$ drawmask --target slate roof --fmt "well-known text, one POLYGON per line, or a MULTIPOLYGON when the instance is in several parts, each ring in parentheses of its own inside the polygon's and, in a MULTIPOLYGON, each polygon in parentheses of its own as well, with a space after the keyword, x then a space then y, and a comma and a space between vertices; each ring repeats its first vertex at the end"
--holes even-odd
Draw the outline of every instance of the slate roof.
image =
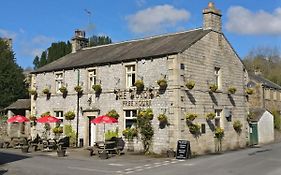
POLYGON ((265 109, 261 108, 251 108, 250 111, 252 113, 252 117, 251 117, 250 121, 254 122, 258 122, 262 116, 266 111, 265 109))
POLYGON ((249 78, 258 82, 259 83, 260 83, 264 86, 269 88, 273 88, 276 89, 281 90, 281 86, 278 86, 280 85, 274 83, 269 80, 268 80, 265 78, 259 75, 255 75, 254 73, 249 73, 249 78))
POLYGON ((98 65, 112 63, 124 62, 139 59, 148 58, 152 58, 174 54, 182 52, 191 46, 211 31, 212 30, 205 30, 201 29, 198 29, 182 32, 171 34, 156 36, 137 40, 127 41, 119 43, 112 44, 87 48, 81 50, 75 53, 71 53, 59 59, 36 70, 31 73, 38 73, 68 69, 90 66, 91 65, 98 65))
POLYGON ((18 99, 17 101, 13 103, 9 106, 5 108, 6 110, 19 109, 31 109, 31 100, 29 99, 18 99))

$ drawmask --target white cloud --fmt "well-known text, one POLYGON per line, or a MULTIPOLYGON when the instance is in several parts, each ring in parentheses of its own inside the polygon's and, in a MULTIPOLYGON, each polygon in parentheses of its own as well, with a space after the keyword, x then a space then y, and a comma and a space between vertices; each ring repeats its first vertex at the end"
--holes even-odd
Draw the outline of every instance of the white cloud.
POLYGON ((228 31, 240 34, 255 35, 261 34, 264 35, 274 35, 281 34, 281 8, 277 8, 271 13, 266 12, 262 10, 257 12, 252 12, 249 10, 243 7, 239 6, 229 7, 227 14, 228 20, 226 24, 226 28, 228 31))
POLYGON ((15 39, 17 35, 15 32, 10 31, 3 29, 0 28, 0 37, 8 38, 15 39))
POLYGON ((54 41, 54 38, 45 36, 43 35, 39 35, 37 36, 32 39, 32 43, 37 44, 43 44, 50 43, 54 41))
POLYGON ((135 14, 126 17, 129 27, 130 30, 135 33, 153 33, 161 31, 166 29, 170 27, 176 26, 177 23, 181 21, 186 21, 190 18, 190 13, 187 11, 183 9, 177 9, 170 5, 161 5, 150 8, 149 8, 139 11, 135 14))

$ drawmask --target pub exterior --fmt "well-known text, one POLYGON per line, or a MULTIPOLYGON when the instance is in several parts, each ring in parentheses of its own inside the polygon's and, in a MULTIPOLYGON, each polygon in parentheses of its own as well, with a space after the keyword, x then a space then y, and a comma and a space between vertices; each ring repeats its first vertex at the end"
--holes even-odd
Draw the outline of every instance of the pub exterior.
MULTIPOLYGON (((96 141, 103 139, 103 125, 95 125, 90 123, 91 119, 104 114, 113 109, 120 115, 117 124, 107 125, 106 129, 114 130, 118 126, 119 136, 122 136, 122 131, 127 128, 134 127, 137 113, 141 110, 151 108, 154 115, 152 122, 154 133, 151 147, 151 151, 157 153, 165 152, 170 149, 176 150, 177 140, 189 140, 192 154, 202 154, 216 151, 217 142, 214 137, 215 127, 224 128, 224 136, 222 140, 222 150, 245 147, 248 134, 246 121, 247 107, 245 93, 245 85, 247 81, 247 73, 239 57, 233 49, 221 30, 221 12, 215 8, 214 3, 209 3, 207 8, 203 10, 203 27, 192 30, 106 45, 88 48, 83 48, 86 44, 85 33, 77 30, 72 40, 73 52, 37 70, 32 73, 32 88, 37 91, 36 99, 32 94, 31 114, 38 117, 43 113, 48 111, 62 120, 62 125, 69 123, 64 118, 64 114, 69 111, 74 111, 76 118, 70 123, 78 134, 78 139, 83 146, 91 146, 96 141), (166 127, 160 127, 157 117, 161 114, 167 115, 168 121, 166 127), (233 123, 238 120, 242 125, 241 132, 237 133, 233 127, 233 123), (136 81, 143 81, 144 87, 143 91, 138 91, 135 85, 136 81), (194 125, 199 126, 196 135, 190 130, 190 122, 194 125), (99 94, 93 90, 92 85, 100 85, 102 90, 99 94), (193 121, 187 121, 185 117, 191 114, 197 116, 193 121), (168 86, 163 89, 159 85, 160 80, 165 80, 168 86), (74 90, 77 85, 82 87, 83 92, 79 94, 74 90), (60 91, 61 87, 67 87, 67 95, 63 95, 60 91), (213 119, 207 120, 207 114, 214 114, 213 119), (50 93, 47 95, 42 92, 46 87, 50 93), (229 93, 230 88, 235 89, 235 93, 229 93), (211 92, 213 86, 218 88, 211 92)), ((133 147, 135 151, 142 150, 142 144, 139 138, 135 138, 133 147)))

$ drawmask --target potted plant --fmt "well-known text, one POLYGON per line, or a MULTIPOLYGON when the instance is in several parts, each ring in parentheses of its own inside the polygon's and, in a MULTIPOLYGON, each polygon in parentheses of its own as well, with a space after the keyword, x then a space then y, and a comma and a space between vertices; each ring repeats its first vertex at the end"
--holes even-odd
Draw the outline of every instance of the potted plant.
POLYGON ((235 94, 235 93, 237 89, 234 87, 230 87, 229 86, 228 91, 230 94, 235 94))
POLYGON ((211 112, 207 114, 206 117, 207 120, 213 120, 215 117, 216 116, 214 112, 211 112))
POLYGON ((143 91, 144 87, 144 84, 143 80, 137 80, 134 84, 135 87, 136 85, 137 91, 141 92, 139 91, 143 91))
POLYGON ((235 120, 233 123, 233 127, 234 129, 237 133, 241 133, 242 129, 242 125, 243 126, 241 122, 239 120, 235 120))
POLYGON ((77 86, 74 87, 74 90, 78 93, 82 93, 83 91, 82 86, 77 85, 77 86))
POLYGON ((74 111, 69 111, 64 114, 66 120, 73 120, 75 118, 75 114, 74 111))
POLYGON ((29 88, 29 93, 32 95, 37 95, 37 93, 36 89, 31 88, 30 90, 29 88))
POLYGON ((246 88, 245 92, 247 93, 245 94, 252 95, 254 92, 255 91, 251 88, 246 88))
POLYGON ((198 115, 194 113, 188 113, 190 114, 186 114, 186 120, 191 121, 193 121, 196 117, 197 119, 198 115))
POLYGON ((165 79, 161 79, 157 81, 157 85, 158 84, 160 89, 162 89, 162 90, 167 88, 167 80, 165 79))
POLYGON ((94 84, 92 87, 92 88, 95 92, 96 94, 100 94, 102 92, 102 88, 100 84, 94 84))
POLYGON ((195 82, 191 80, 190 80, 186 82, 186 87, 190 90, 194 88, 195 84, 195 82))
POLYGON ((119 118, 119 115, 116 110, 113 109, 109 111, 108 112, 106 115, 114 118, 117 119, 119 118))
POLYGON ((191 124, 188 126, 189 128, 190 133, 194 135, 199 135, 200 134, 200 130, 201 128, 200 124, 196 123, 195 124, 191 124))
POLYGON ((62 94, 66 94, 67 92, 67 88, 64 86, 63 86, 59 88, 59 90, 62 94))
POLYGON ((216 92, 218 88, 218 85, 214 84, 210 84, 212 85, 209 85, 209 88, 211 92, 216 92))
POLYGON ((42 91, 42 93, 47 95, 50 94, 50 91, 48 87, 45 87, 42 91))

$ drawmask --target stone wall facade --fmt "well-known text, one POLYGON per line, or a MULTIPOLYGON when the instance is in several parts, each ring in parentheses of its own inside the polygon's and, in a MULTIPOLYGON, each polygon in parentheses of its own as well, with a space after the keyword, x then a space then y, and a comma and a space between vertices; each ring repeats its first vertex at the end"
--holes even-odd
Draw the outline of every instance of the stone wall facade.
MULTIPOLYGON (((102 65, 94 67, 88 67, 70 70, 63 70, 63 82, 66 87, 67 85, 68 93, 64 99, 62 94, 55 92, 55 74, 58 72, 47 72, 33 75, 32 80, 32 87, 36 88, 38 93, 37 99, 32 99, 32 114, 38 116, 45 112, 50 111, 53 116, 57 110, 65 113, 72 110, 80 115, 70 122, 74 129, 76 129, 77 118, 79 118, 79 139, 84 139, 84 147, 90 144, 89 134, 91 129, 91 137, 95 136, 94 141, 103 140, 103 125, 98 125, 89 127, 89 120, 100 115, 106 114, 109 110, 114 109, 119 113, 120 117, 117 124, 110 125, 106 125, 106 130, 110 129, 113 130, 118 127, 120 136, 125 127, 124 116, 125 110, 136 110, 152 108, 154 115, 152 122, 154 130, 154 134, 152 147, 152 151, 158 153, 164 152, 171 148, 176 149, 177 140, 182 139, 191 141, 191 149, 194 154, 201 154, 215 151, 214 131, 208 125, 214 125, 214 121, 207 123, 205 116, 207 112, 213 112, 217 109, 221 110, 222 114, 220 120, 221 125, 225 130, 225 136, 223 140, 223 149, 232 149, 245 146, 247 134, 246 116, 247 110, 244 92, 245 83, 244 79, 247 73, 245 71, 242 63, 222 34, 215 32, 211 32, 182 53, 153 59, 140 59, 135 61, 123 63, 102 65), (131 93, 126 87, 126 65, 136 65, 136 79, 142 79, 146 89, 140 94, 136 94, 135 88, 131 93), (194 122, 204 124, 206 128, 206 133, 202 133, 199 137, 194 137, 189 131, 185 119, 185 114, 191 112, 200 115, 194 122), (98 97, 88 85, 89 83, 88 72, 90 69, 96 69, 96 73, 97 83, 102 85, 102 92, 98 97), (222 87, 218 93, 209 93, 209 85, 215 81, 214 68, 220 67, 222 87), (169 125, 164 128, 160 128, 157 116, 164 113, 168 116, 169 125), (232 123, 235 120, 239 120, 243 123, 242 133, 239 135, 233 130, 232 123), (157 84, 157 80, 165 78, 167 80, 168 86, 165 92, 160 92, 157 84), (79 98, 73 88, 79 83, 83 88, 83 95, 79 98), (189 80, 194 80, 196 84, 193 90, 187 90, 185 83, 189 80), (47 85, 51 90, 51 95, 49 99, 41 92, 47 85), (226 90, 231 86, 235 87, 237 90, 236 94, 229 95, 226 90), (226 110, 232 112, 231 122, 224 115, 226 110)), ((142 150, 142 145, 140 140, 139 140, 135 142, 135 150, 142 150)), ((42 129, 38 125, 38 132, 42 129)), ((63 124, 69 124, 65 120, 63 124)))

